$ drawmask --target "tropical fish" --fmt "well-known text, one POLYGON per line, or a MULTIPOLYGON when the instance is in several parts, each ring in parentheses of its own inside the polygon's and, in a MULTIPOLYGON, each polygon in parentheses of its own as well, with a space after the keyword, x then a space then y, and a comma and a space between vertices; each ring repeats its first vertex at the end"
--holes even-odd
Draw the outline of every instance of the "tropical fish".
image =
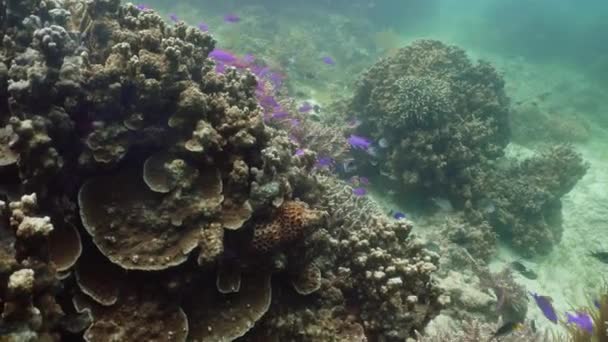
POLYGON ((588 313, 584 312, 577 312, 573 314, 567 313, 566 312, 567 319, 567 323, 573 323, 583 330, 589 332, 587 333, 592 333, 593 331, 593 322, 591 317, 588 313))
POLYGON ((365 188, 359 187, 353 189, 353 194, 357 196, 363 196, 367 194, 367 190, 365 188))
POLYGON ((322 58, 322 61, 326 64, 331 65, 335 65, 335 62, 332 57, 326 56, 322 58))
POLYGON ((203 22, 199 22, 197 26, 201 31, 206 32, 207 32, 209 28, 207 24, 203 22))
POLYGON ((330 157, 321 157, 317 159, 316 165, 319 167, 330 167, 332 166, 334 162, 332 158, 330 157))
POLYGON ((271 114, 271 118, 277 120, 279 120, 287 118, 290 115, 286 112, 282 111, 276 111, 271 114))
POLYGON ((305 153, 304 149, 297 149, 295 153, 295 156, 303 156, 305 153))
POLYGON ((216 48, 210 52, 208 57, 216 61, 220 61, 224 63, 233 63, 237 61, 237 57, 235 55, 228 51, 216 48))
POLYGON ((513 269, 514 269, 527 278, 533 280, 538 278, 537 274, 533 271, 527 268, 525 265, 518 261, 514 261, 510 264, 513 269))
POLYGON ((310 103, 306 102, 305 102, 299 107, 298 111, 302 113, 306 113, 313 109, 313 107, 310 103))
POLYGON ((406 217, 406 215, 404 213, 400 212, 396 212, 393 214, 393 218, 395 218, 397 220, 405 219, 406 217))
POLYGON ((347 159, 346 159, 342 162, 343 172, 346 173, 351 173, 357 170, 357 167, 353 158, 349 158, 347 159))
POLYGON ((351 135, 348 139, 348 143, 354 148, 366 150, 371 146, 371 144, 370 140, 364 137, 356 135, 351 135))
POLYGON ((534 299, 537 305, 541 310, 544 316, 553 323, 557 324, 558 320, 557 315, 553 306, 551 302, 551 298, 547 296, 541 296, 533 292, 529 292, 534 299))
POLYGON ((514 331, 520 330, 523 328, 523 324, 520 322, 506 322, 496 330, 496 331, 492 336, 491 340, 497 337, 503 336, 511 333, 514 331))
POLYGON ((179 20, 178 16, 174 13, 170 13, 169 15, 169 19, 173 22, 175 22, 175 23, 179 21, 179 20))
POLYGON ((386 138, 380 138, 378 142, 378 146, 382 148, 386 148, 390 145, 389 144, 386 138))
POLYGON ((608 252, 606 251, 597 251, 590 253, 590 257, 591 256, 599 260, 600 262, 608 264, 608 252))
POLYGON ((239 16, 235 14, 230 13, 225 15, 224 16, 224 22, 229 23, 236 23, 240 21, 240 17, 239 16))
POLYGON ((143 11, 146 10, 150 9, 147 5, 143 4, 137 4, 135 7, 138 9, 143 11))

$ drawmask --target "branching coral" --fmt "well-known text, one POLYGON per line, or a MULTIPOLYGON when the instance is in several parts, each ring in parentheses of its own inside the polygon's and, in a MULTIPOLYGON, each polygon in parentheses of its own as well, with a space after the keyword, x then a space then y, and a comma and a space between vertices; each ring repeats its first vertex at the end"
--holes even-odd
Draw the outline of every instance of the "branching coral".
POLYGON ((387 140, 387 147, 377 156, 381 169, 407 190, 418 190, 433 195, 443 192, 457 198, 461 196, 461 186, 472 181, 469 169, 487 160, 492 160, 501 155, 509 137, 508 116, 508 100, 504 92, 502 79, 490 65, 484 62, 476 64, 471 63, 463 50, 437 41, 421 40, 401 49, 394 55, 381 60, 362 75, 349 110, 363 122, 358 129, 359 134, 387 140))

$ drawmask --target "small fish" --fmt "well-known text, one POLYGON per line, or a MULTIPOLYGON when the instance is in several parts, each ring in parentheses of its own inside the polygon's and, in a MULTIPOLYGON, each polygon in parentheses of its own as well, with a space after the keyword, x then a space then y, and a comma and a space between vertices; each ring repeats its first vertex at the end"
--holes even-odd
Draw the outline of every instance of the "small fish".
POLYGON ((299 157, 304 155, 305 153, 304 149, 297 149, 295 153, 296 154, 294 155, 299 157))
POLYGON ((173 22, 176 23, 180 20, 179 19, 175 13, 170 13, 169 15, 169 19, 173 22))
POLYGON ((599 299, 598 301, 597 299, 593 301, 594 306, 598 309, 600 309, 601 305, 599 301, 599 299))
POLYGON ((342 163, 343 171, 345 173, 351 173, 356 171, 357 169, 357 167, 355 163, 355 159, 351 158, 347 158, 349 159, 345 159, 342 163))
POLYGON ((310 103, 306 102, 304 102, 298 109, 299 112, 303 113, 307 113, 313 109, 313 107, 310 103))
POLYGON ((493 335, 490 341, 495 338, 509 334, 515 331, 521 330, 523 328, 523 324, 520 322, 507 322, 500 327, 499 327, 493 335))
POLYGON ((237 61, 237 57, 235 55, 228 51, 216 48, 210 52, 208 56, 212 59, 216 61, 220 61, 224 63, 233 63, 237 61))
POLYGON ((496 210, 496 208, 493 201, 489 199, 485 198, 479 202, 479 205, 482 211, 487 214, 491 214, 495 212, 496 210))
POLYGON ((271 118, 277 120, 281 120, 287 118, 289 115, 289 113, 282 111, 276 111, 278 112, 274 112, 271 114, 271 118))
POLYGON ((533 318, 530 322, 530 326, 533 333, 536 333, 537 331, 536 323, 534 319, 533 318))
POLYGON ((397 220, 405 219, 406 217, 406 215, 404 213, 400 212, 396 212, 393 214, 393 218, 397 220))
POLYGON ((566 314, 567 318, 567 323, 573 323, 583 330, 591 334, 593 331, 593 324, 591 316, 588 313, 584 312, 577 312, 573 314, 567 312, 566 314))
POLYGON ((322 60, 325 64, 330 65, 335 65, 335 62, 332 57, 326 56, 322 58, 322 60))
POLYGON ((207 32, 209 28, 207 24, 203 22, 199 22, 197 26, 201 31, 206 32, 207 32))
POLYGON ((511 267, 517 271, 525 277, 529 279, 534 280, 538 278, 537 274, 533 271, 527 268, 525 265, 518 261, 514 261, 510 263, 511 267))
POLYGON ((369 185, 370 183, 369 179, 367 177, 361 176, 359 178, 359 182, 363 185, 369 185))
POLYGON ((144 4, 137 4, 135 7, 140 10, 143 11, 150 9, 151 8, 144 4))
POLYGON ((366 150, 370 148, 371 144, 370 140, 364 137, 356 135, 352 135, 348 138, 348 142, 353 148, 366 150))
POLYGON ((558 320, 557 315, 553 306, 551 302, 551 298, 547 296, 541 296, 532 292, 528 292, 534 299, 537 305, 541 310, 544 316, 549 320, 555 324, 557 324, 558 320))
POLYGON ((591 256, 599 260, 600 262, 608 264, 608 252, 606 251, 597 251, 590 253, 590 257, 591 256))
POLYGON ((316 164, 317 167, 322 167, 320 168, 326 167, 330 168, 329 167, 333 166, 334 162, 334 160, 330 157, 321 157, 317 159, 316 164))
POLYGON ((359 187, 353 189, 353 194, 357 196, 365 196, 367 194, 367 190, 365 188, 359 187))
POLYGON ((378 146, 384 149, 384 148, 388 148, 389 144, 386 138, 380 138, 378 142, 378 146))
POLYGON ((230 13, 225 15, 224 16, 224 22, 229 23, 236 23, 240 21, 240 17, 239 16, 235 14, 230 13))

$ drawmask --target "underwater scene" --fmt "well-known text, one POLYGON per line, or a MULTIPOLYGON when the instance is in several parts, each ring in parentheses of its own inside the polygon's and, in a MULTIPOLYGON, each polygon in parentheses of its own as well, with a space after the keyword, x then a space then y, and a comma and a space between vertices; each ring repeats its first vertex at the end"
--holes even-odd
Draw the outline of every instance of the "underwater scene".
POLYGON ((608 342, 608 43, 608 2, 598 0, 195 0, 130 2, 118 0, 0 0, 0 342, 229 342, 608 342))

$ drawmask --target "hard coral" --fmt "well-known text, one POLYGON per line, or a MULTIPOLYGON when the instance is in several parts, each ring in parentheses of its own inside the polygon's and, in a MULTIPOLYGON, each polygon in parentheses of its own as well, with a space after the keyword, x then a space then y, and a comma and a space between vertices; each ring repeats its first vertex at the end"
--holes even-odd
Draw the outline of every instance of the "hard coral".
POLYGON ((466 215, 473 222, 487 221, 501 237, 527 256, 547 253, 561 240, 562 226, 561 198, 573 188, 576 183, 586 172, 588 165, 572 147, 567 145, 557 145, 549 148, 530 158, 519 161, 511 161, 502 169, 481 169, 474 172, 476 181, 471 188, 471 205, 467 205, 466 215))
POLYGON ((268 253, 281 248, 284 248, 302 238, 312 230, 320 225, 323 221, 327 214, 322 211, 310 209, 304 202, 292 201, 284 202, 277 210, 270 223, 258 225, 254 229, 254 234, 251 243, 251 250, 255 253, 268 253))
POLYGON ((397 184, 407 190, 415 190, 432 195, 445 192, 454 197, 461 197, 461 186, 472 181, 469 169, 485 161, 494 159, 501 155, 509 137, 508 115, 509 109, 503 81, 494 68, 485 62, 471 63, 462 49, 431 40, 420 40, 379 61, 363 74, 350 105, 350 111, 363 122, 357 130, 359 134, 387 140, 387 148, 381 150, 377 158, 382 172, 396 180, 397 184))

